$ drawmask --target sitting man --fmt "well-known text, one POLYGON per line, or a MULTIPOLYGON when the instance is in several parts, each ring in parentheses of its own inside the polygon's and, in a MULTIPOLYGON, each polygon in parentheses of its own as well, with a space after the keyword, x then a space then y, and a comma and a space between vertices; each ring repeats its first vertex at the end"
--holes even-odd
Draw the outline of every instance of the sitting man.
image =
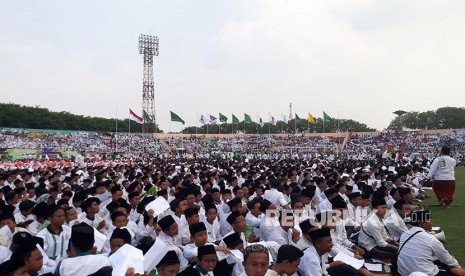
POLYGON ((383 198, 375 198, 372 202, 373 211, 374 211, 362 225, 358 240, 360 246, 366 249, 374 257, 390 262, 395 256, 397 254, 398 246, 392 238, 388 234, 385 227, 384 220, 387 210, 387 204, 383 198))
POLYGON ((443 244, 432 235, 428 233, 432 227, 431 213, 428 210, 416 211, 411 214, 411 220, 410 224, 414 227, 402 234, 400 241, 400 248, 397 262, 399 275, 409 275, 414 272, 421 272, 427 275, 465 275, 465 269, 460 268, 458 261, 453 257, 449 253, 444 247, 443 244), (433 261, 438 260, 446 267, 446 271, 440 271, 438 267, 433 261))

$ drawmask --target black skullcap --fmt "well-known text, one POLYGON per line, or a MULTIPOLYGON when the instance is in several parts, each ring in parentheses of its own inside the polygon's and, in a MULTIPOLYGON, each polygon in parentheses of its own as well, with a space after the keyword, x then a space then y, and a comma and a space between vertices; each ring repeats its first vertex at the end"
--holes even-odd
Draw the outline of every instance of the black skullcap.
POLYGON ((401 199, 397 201, 396 201, 393 206, 396 210, 401 209, 403 205, 408 204, 409 204, 408 202, 402 199, 401 199))
POLYGON ((189 230, 192 237, 195 233, 196 233, 207 230, 205 225, 204 222, 200 222, 198 223, 194 223, 196 224, 189 225, 189 230))
POLYGON ((170 250, 172 251, 168 251, 165 255, 156 266, 156 268, 158 268, 163 265, 170 265, 179 264, 180 262, 178 256, 174 250, 170 250))
POLYGON ((74 201, 84 201, 87 197, 87 196, 86 192, 82 191, 81 191, 74 193, 73 200, 74 201))
POLYGON ((360 192, 354 192, 350 194, 349 193, 348 197, 350 200, 355 199, 355 198, 360 197, 362 196, 360 192))
POLYGON ((339 184, 335 185, 335 189, 338 191, 340 191, 338 190, 346 185, 342 183, 337 183, 339 184))
POLYGON ((369 199, 371 194, 372 193, 363 193, 362 195, 362 199, 369 199))
POLYGON ((73 226, 70 241, 75 245, 76 245, 80 244, 92 247, 95 241, 94 234, 94 228, 83 222, 73 226))
POLYGON ((311 230, 309 234, 313 242, 315 242, 319 239, 325 237, 329 237, 331 236, 330 231, 331 230, 327 227, 323 227, 323 228, 313 230, 312 232, 311 230))
POLYGON ((163 196, 168 194, 168 193, 167 189, 162 189, 158 191, 157 192, 157 196, 163 196))
POLYGON ((198 248, 197 255, 198 259, 201 260, 203 256, 208 255, 215 255, 216 257, 216 251, 213 245, 211 244, 207 245, 201 246, 198 248))
POLYGON ((142 214, 144 213, 146 205, 155 200, 155 197, 153 196, 148 196, 146 197, 145 197, 141 200, 136 209, 137 213, 142 214))
POLYGON ((103 182, 99 181, 95 183, 94 182, 94 187, 97 188, 102 187, 106 187, 106 184, 103 182))
POLYGON ((217 208, 215 204, 213 203, 206 203, 208 204, 204 204, 205 213, 207 213, 210 209, 214 209, 217 210, 217 208))
POLYGON ((111 217, 111 221, 115 221, 116 219, 117 218, 121 216, 127 217, 123 212, 119 211, 116 211, 112 213, 111 212, 110 219, 111 217))
POLYGON ((300 195, 301 193, 301 196, 312 198, 314 197, 315 193, 315 191, 307 188, 306 188, 302 190, 301 189, 300 195))
POLYGON ((169 227, 175 223, 176 223, 172 216, 170 215, 168 215, 159 220, 158 223, 162 230, 164 231, 168 229, 169 227))
POLYGON ((3 220, 10 219, 14 221, 15 221, 14 215, 15 207, 11 205, 5 205, 3 208, 2 212, 0 214, 0 221, 3 220))
POLYGON ((237 211, 232 212, 227 218, 227 222, 232 225, 234 223, 235 219, 239 217, 240 216, 242 216, 242 213, 241 212, 236 210, 237 211))
POLYGON ((100 200, 96 197, 89 197, 91 198, 87 198, 81 205, 81 210, 84 212, 86 212, 89 207, 95 202, 98 204, 100 204, 100 200))
POLYGON ((232 209, 233 207, 237 205, 242 203, 241 199, 237 198, 235 198, 227 202, 227 204, 232 211, 232 209))
POLYGON ((130 244, 131 244, 131 239, 132 241, 131 235, 128 230, 129 229, 123 228, 115 228, 110 238, 110 241, 114 239, 120 239, 124 240, 125 243, 130 244))
POLYGON ((307 219, 299 223, 299 226, 302 231, 302 233, 308 233, 308 231, 315 227, 310 220, 311 219, 307 219))
POLYGON ((260 205, 259 210, 264 213, 265 211, 266 213, 266 211, 272 203, 269 200, 265 199, 260 203, 260 205))
POLYGON ((406 187, 400 187, 399 189, 398 187, 399 194, 401 197, 407 194, 411 193, 411 192, 410 188, 406 187))
POLYGON ((210 204, 214 204, 214 199, 212 195, 210 194, 205 194, 207 195, 203 196, 201 200, 204 205, 210 204))
POLYGON ((242 243, 243 243, 243 241, 238 233, 234 232, 234 233, 227 236, 223 238, 223 240, 226 245, 229 249, 233 249, 238 245, 242 243))
POLYGON ((221 192, 222 195, 228 194, 232 194, 231 190, 229 189, 225 189, 221 190, 221 192))
POLYGON ((293 245, 285 244, 281 246, 280 247, 278 251, 276 263, 282 263, 282 262, 287 260, 291 262, 295 261, 302 257, 304 255, 302 251, 293 245))
POLYGON ((193 207, 191 208, 187 208, 184 212, 185 217, 188 218, 194 215, 198 215, 199 213, 199 212, 198 208, 193 207))
POLYGON ((372 208, 376 208, 375 209, 379 206, 382 205, 386 205, 386 202, 384 198, 374 198, 372 201, 372 208))
POLYGON ((324 193, 327 198, 329 198, 329 196, 333 194, 337 194, 339 192, 335 189, 331 188, 324 190, 324 193))
POLYGON ((32 213, 34 215, 38 218, 47 218, 48 216, 48 210, 49 208, 46 202, 41 202, 36 205, 33 210, 32 213))
MULTIPOLYGON (((28 253, 37 250, 36 244, 39 244, 42 248, 44 243, 42 238, 33 236, 28 236, 25 240, 23 245, 15 248, 11 256, 9 264, 12 271, 10 272, 12 272, 23 266, 24 266, 24 256, 28 253)), ((2 270, 2 275, 3 273, 7 273, 9 272, 3 271, 2 270)))
POLYGON ((339 200, 335 200, 331 202, 333 210, 334 209, 346 209, 347 207, 347 206, 346 202, 342 199, 337 199, 339 200))
POLYGON ((12 244, 14 244, 17 246, 21 246, 25 245, 28 241, 30 237, 32 237, 33 236, 29 233, 27 232, 18 232, 14 234, 12 238, 12 244))

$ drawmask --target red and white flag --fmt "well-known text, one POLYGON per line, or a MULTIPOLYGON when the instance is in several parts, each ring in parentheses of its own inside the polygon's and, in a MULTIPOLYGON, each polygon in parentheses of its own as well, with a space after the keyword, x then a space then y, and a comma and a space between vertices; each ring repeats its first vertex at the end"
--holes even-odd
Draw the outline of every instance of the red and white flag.
POLYGON ((276 119, 273 115, 269 113, 269 120, 270 124, 275 125, 276 125, 277 120, 276 119))
POLYGON ((140 116, 139 116, 134 112, 130 109, 129 110, 129 114, 130 120, 132 120, 139 124, 143 124, 143 118, 140 116))

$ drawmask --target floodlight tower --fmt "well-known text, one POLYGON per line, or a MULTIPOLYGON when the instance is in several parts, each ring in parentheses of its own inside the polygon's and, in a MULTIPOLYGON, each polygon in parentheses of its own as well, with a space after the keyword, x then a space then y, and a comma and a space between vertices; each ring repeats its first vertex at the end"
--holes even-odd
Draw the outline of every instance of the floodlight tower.
POLYGON ((143 81, 143 101, 142 105, 144 122, 143 127, 143 132, 147 133, 151 132, 156 133, 155 101, 154 85, 153 68, 153 56, 158 56, 159 52, 159 40, 157 36, 154 36, 141 34, 139 37, 139 53, 143 55, 144 60, 143 81))

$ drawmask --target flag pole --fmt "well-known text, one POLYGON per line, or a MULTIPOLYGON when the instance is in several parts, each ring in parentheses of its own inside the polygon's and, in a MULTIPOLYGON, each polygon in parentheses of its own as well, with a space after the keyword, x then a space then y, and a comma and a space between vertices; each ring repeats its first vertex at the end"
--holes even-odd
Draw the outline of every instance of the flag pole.
POLYGON ((129 118, 129 119, 128 126, 129 124, 128 130, 129 134, 128 149, 129 154, 131 151, 131 140, 132 142, 131 133, 131 126, 130 121, 131 123, 131 118, 129 118))
POLYGON ((307 118, 307 131, 309 134, 309 127, 310 121, 309 123, 309 118, 307 118))
POLYGON ((297 117, 296 115, 294 119, 295 121, 295 136, 297 133, 297 117))
POLYGON ((117 136, 118 130, 118 111, 117 106, 116 104, 115 117, 116 115, 115 124, 115 152, 119 151, 118 150, 118 140, 117 136))
POLYGON ((337 153, 337 157, 339 157, 340 145, 340 135, 339 137, 340 131, 340 121, 339 112, 339 108, 338 111, 338 131, 337 129, 338 135, 338 142, 337 153))

